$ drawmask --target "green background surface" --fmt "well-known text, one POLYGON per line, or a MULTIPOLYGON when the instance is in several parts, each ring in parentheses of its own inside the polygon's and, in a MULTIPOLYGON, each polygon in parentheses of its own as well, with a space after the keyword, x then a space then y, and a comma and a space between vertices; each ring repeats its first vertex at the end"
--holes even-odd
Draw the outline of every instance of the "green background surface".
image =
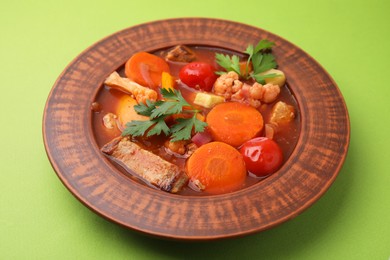
POLYGON ((291 1, 287 0, 271 1, 214 1, 74 1, 0 1, 0 64, 1 86, 0 103, 1 107, 0 164, 0 259, 232 259, 390 259, 390 170, 389 138, 390 114, 389 104, 390 92, 389 68, 390 48, 390 1, 335 1, 291 1), (351 141, 348 155, 343 168, 334 184, 318 202, 296 218, 273 229, 243 238, 203 243, 187 243, 161 240, 140 235, 102 219, 78 202, 61 183, 52 168, 45 153, 42 136, 42 115, 46 99, 55 81, 67 64, 81 52, 100 39, 121 29, 149 21, 175 17, 207 17, 233 20, 266 29, 289 40, 313 56, 332 76, 337 83, 348 106, 351 122, 351 141))

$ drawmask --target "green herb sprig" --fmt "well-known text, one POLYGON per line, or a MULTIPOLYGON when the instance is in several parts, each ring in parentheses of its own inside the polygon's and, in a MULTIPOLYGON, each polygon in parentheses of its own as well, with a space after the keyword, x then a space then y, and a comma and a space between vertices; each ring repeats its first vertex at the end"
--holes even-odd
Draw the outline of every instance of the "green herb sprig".
MULTIPOLYGON (((261 84, 265 84, 265 79, 270 78, 277 77, 278 74, 273 73, 262 75, 262 73, 266 71, 277 67, 277 62, 276 64, 275 58, 272 53, 266 53, 267 50, 271 50, 275 43, 267 40, 261 40, 255 47, 252 45, 248 45, 248 46, 244 53, 248 54, 248 57, 246 66, 246 70, 248 70, 250 62, 252 63, 253 71, 250 73, 247 71, 241 71, 240 66, 240 58, 236 55, 232 55, 232 56, 216 53, 216 62, 227 71, 233 71, 237 73, 240 77, 246 80, 252 78, 261 84)), ((226 73, 225 71, 219 71, 215 73, 220 75, 226 73)))
POLYGON ((142 121, 134 120, 126 124, 126 127, 122 133, 122 136, 132 135, 133 136, 142 136, 146 134, 147 137, 155 135, 159 135, 163 133, 167 136, 171 135, 171 141, 190 140, 192 131, 196 132, 203 132, 207 124, 196 117, 196 116, 200 111, 195 109, 184 99, 179 90, 169 90, 162 88, 161 93, 164 99, 154 102, 147 100, 145 105, 143 103, 133 106, 136 112, 141 115, 148 116, 150 119, 146 121, 142 121), (189 118, 177 118, 174 123, 170 128, 166 123, 165 119, 169 116, 181 113, 191 114, 189 118), (184 107, 189 107, 190 109, 183 110, 184 107))

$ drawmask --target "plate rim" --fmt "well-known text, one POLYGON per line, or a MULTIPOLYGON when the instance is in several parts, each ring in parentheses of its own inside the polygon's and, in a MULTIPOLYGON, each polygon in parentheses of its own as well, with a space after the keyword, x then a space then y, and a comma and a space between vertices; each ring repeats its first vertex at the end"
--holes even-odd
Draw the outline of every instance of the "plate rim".
MULTIPOLYGON (((46 152, 50 162, 57 175, 67 189, 81 202, 90 209, 101 216, 124 227, 139 231, 139 232, 160 237, 176 239, 193 240, 209 240, 232 237, 236 237, 256 233, 271 228, 297 216, 312 205, 316 201, 325 194, 325 193, 333 183, 341 169, 346 158, 350 139, 350 122, 347 107, 340 90, 335 82, 326 70, 311 56, 284 38, 260 28, 238 22, 212 18, 172 18, 174 19, 158 20, 149 22, 133 26, 123 29, 103 38, 82 52, 69 63, 56 80, 50 92, 45 105, 42 125, 42 130, 45 147, 46 152), (305 204, 290 214, 284 216, 266 226, 260 227, 254 227, 250 230, 246 230, 242 232, 235 231, 229 234, 224 233, 215 235, 185 235, 171 234, 140 228, 136 226, 132 226, 108 215, 103 212, 89 201, 84 198, 73 188, 65 177, 63 171, 57 163, 58 158, 55 158, 55 153, 50 146, 51 141, 48 137, 47 117, 50 103, 56 87, 67 72, 77 62, 79 58, 88 53, 95 47, 109 40, 136 28, 152 26, 158 25, 162 23, 178 23, 189 20, 200 21, 204 22, 211 21, 222 23, 234 24, 238 26, 259 30, 287 42, 306 55, 313 62, 318 66, 331 82, 342 101, 342 106, 344 107, 347 133, 346 136, 345 152, 341 157, 335 174, 328 180, 327 185, 323 187, 319 193, 305 204)), ((237 196, 245 191, 249 189, 254 189, 252 186, 243 190, 233 193, 237 196)), ((160 197, 171 197, 172 195, 163 194, 159 191, 157 191, 160 197)), ((227 197, 231 197, 232 194, 216 195, 220 198, 227 197)), ((207 198, 199 197, 202 200, 209 200, 209 197, 216 197, 214 196, 208 196, 207 198)), ((94 141, 92 135, 88 137, 90 143, 94 141)), ((195 199, 192 197, 188 197, 184 200, 195 199)), ((118 68, 124 64, 118 64, 118 68)), ((302 117, 301 120, 307 120, 302 117)))

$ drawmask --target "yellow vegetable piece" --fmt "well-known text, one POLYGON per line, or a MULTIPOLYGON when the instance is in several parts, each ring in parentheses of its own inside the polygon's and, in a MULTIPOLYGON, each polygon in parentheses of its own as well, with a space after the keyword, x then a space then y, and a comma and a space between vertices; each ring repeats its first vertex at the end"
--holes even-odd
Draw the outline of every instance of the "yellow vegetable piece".
POLYGON ((205 116, 201 115, 203 114, 197 113, 196 116, 197 119, 203 122, 205 122, 205 116))
POLYGON ((138 104, 136 100, 130 96, 126 95, 125 95, 119 100, 118 105, 116 111, 120 125, 124 128, 127 122, 134 120, 144 121, 149 120, 149 117, 141 115, 140 115, 135 111, 134 106, 138 104))
POLYGON ((169 90, 174 90, 175 82, 174 78, 168 73, 166 72, 162 72, 162 88, 169 90))
POLYGON ((286 78, 284 73, 283 72, 283 71, 275 69, 271 69, 264 72, 260 73, 260 75, 275 74, 279 75, 278 76, 273 78, 265 78, 265 81, 267 84, 270 83, 275 85, 279 85, 281 87, 283 87, 286 81, 286 78))
POLYGON ((198 92, 194 100, 194 104, 202 106, 206 108, 211 108, 216 105, 225 101, 225 99, 224 97, 208 93, 200 92, 198 92))

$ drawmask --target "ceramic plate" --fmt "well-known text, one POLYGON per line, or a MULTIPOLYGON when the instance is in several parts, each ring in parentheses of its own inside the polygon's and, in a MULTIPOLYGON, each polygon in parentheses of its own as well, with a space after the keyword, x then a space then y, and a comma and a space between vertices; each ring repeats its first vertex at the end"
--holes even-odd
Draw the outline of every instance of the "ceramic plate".
POLYGON ((268 229, 295 217, 319 199, 332 184, 339 172, 345 159, 349 143, 350 129, 347 109, 340 91, 328 73, 311 57, 295 45, 274 34, 258 28, 230 21, 201 18, 185 18, 152 22, 132 27, 116 33, 96 43, 73 60, 58 78, 50 92, 44 112, 43 125, 44 142, 49 159, 59 178, 72 194, 86 206, 98 214, 127 228, 159 237, 189 240, 208 240, 241 236, 268 229), (222 47, 236 51, 244 51, 248 44, 256 44, 259 40, 265 38, 275 42, 274 52, 280 68, 285 72, 289 86, 297 101, 300 112, 300 135, 295 149, 288 160, 277 173, 254 185, 239 191, 222 195, 196 197, 169 194, 138 183, 122 173, 107 160, 100 151, 92 130, 92 112, 90 107, 108 75, 122 66, 131 55, 139 51, 152 51, 181 44, 190 44, 222 47))

